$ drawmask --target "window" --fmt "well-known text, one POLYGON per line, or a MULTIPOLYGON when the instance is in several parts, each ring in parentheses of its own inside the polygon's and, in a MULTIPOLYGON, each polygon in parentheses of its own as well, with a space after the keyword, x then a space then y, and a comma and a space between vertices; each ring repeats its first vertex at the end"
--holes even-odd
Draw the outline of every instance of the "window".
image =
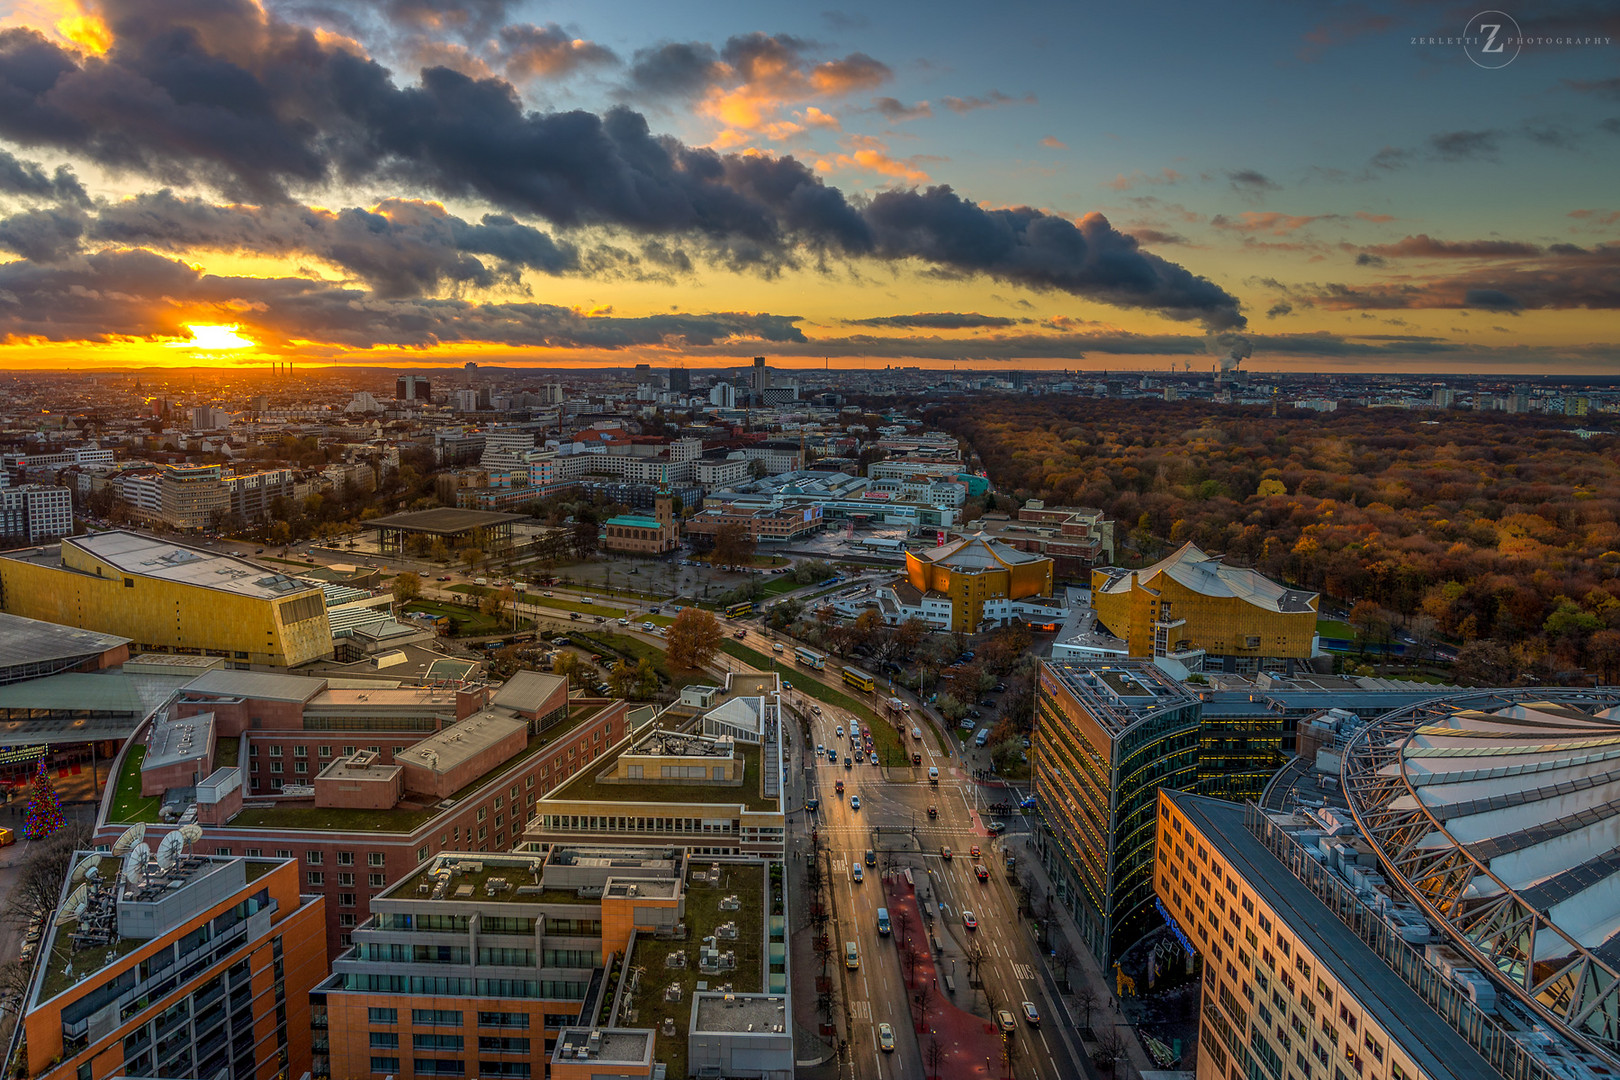
POLYGON ((412 1023, 416 1026, 444 1026, 461 1027, 463 1023, 463 1013, 458 1010, 412 1009, 412 1023))
POLYGON ((380 1032, 372 1031, 369 1036, 370 1046, 375 1049, 399 1049, 399 1035, 395 1032, 380 1032))
POLYGON ((373 873, 369 875, 369 886, 375 888, 381 888, 386 886, 386 875, 378 873, 373 873))
POLYGON ((529 1017, 527 1013, 493 1012, 479 1011, 478 1016, 478 1023, 480 1027, 489 1027, 512 1028, 527 1030, 529 1026, 529 1017))
POLYGON ((251 858, 262 858, 262 849, 256 848, 249 848, 245 850, 245 856, 251 858))
MULTIPOLYGON (((444 1050, 461 1051, 464 1047, 464 1037, 460 1035, 444 1034, 413 1034, 412 1039, 413 1050, 444 1050)), ((424 1010, 413 1010, 413 1014, 424 1010)))
POLYGON ((307 862, 313 866, 322 865, 323 861, 324 853, 318 850, 312 850, 306 853, 307 862))
POLYGON ((368 1011, 368 1022, 375 1024, 397 1024, 397 1008, 388 1008, 370 1007, 368 1011))
POLYGON ((304 745, 294 746, 294 757, 299 758, 308 758, 308 747, 304 745))
POLYGON ((269 756, 272 758, 279 758, 283 756, 283 748, 279 745, 271 745, 269 748, 269 756))
POLYGON ((355 883, 355 875, 351 872, 340 872, 338 875, 338 885, 342 887, 353 887, 355 883))
POLYGON ((355 894, 351 893, 339 893, 339 907, 355 907, 355 894))
POLYGON ((370 1071, 376 1073, 397 1074, 399 1070, 399 1063, 400 1059, 396 1056, 374 1056, 370 1060, 370 1071))
POLYGON ((319 747, 319 758, 326 759, 333 757, 333 750, 331 746, 327 745, 323 745, 319 747))
POLYGON ((339 915, 340 927, 344 927, 353 928, 357 923, 357 918, 355 914, 349 913, 343 913, 339 915))
POLYGON ((337 853, 337 860, 339 865, 350 866, 354 864, 354 857, 352 852, 341 851, 337 853))
POLYGON ((380 852, 370 852, 368 855, 368 865, 375 867, 383 867, 385 863, 384 854, 380 852))
POLYGON ((308 874, 308 884, 312 887, 320 887, 324 886, 324 872, 320 871, 310 871, 308 874))
POLYGON ((277 760, 272 760, 270 766, 270 772, 273 774, 281 774, 283 771, 283 767, 281 761, 277 760))
POLYGON ((294 763, 295 773, 300 774, 308 774, 309 762, 301 760, 294 763))

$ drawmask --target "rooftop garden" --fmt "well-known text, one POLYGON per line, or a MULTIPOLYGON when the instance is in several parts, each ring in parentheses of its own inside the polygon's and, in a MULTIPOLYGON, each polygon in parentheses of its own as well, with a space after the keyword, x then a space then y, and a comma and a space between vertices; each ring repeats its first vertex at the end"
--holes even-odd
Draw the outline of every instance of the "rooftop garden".
POLYGON ((109 818, 109 823, 130 824, 139 822, 156 823, 160 821, 161 796, 145 797, 141 796, 141 779, 140 772, 146 747, 132 743, 127 748, 122 769, 118 776, 109 818))
MULTIPOLYGON (((693 996, 700 981, 712 991, 727 983, 738 993, 764 992, 763 955, 765 886, 763 865, 722 864, 720 885, 686 883, 685 922, 689 931, 685 941, 668 941, 640 935, 625 968, 627 978, 640 969, 639 984, 634 992, 626 994, 618 1019, 619 1026, 661 1029, 666 1017, 675 1021, 675 1038, 658 1037, 656 1058, 666 1063, 671 1080, 687 1077, 686 1042, 693 996), (722 950, 735 952, 737 968, 714 976, 700 973, 697 953, 703 939, 728 921, 737 923, 738 938, 716 942, 722 950), (687 952, 686 968, 665 967, 666 954, 678 949, 687 952), (721 898, 736 894, 740 905, 737 911, 720 911, 721 898), (678 1001, 665 1001, 665 990, 672 983, 681 986, 678 1001)), ((699 856, 692 863, 707 871, 699 856)))

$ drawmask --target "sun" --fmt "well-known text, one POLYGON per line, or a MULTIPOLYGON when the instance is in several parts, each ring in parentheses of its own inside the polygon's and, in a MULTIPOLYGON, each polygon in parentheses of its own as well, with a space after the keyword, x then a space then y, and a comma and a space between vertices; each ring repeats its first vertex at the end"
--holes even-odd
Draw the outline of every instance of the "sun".
POLYGON ((197 352, 212 352, 231 351, 255 348, 257 343, 238 334, 239 324, 222 325, 214 324, 185 324, 193 337, 188 341, 173 343, 173 347, 187 349, 197 352))

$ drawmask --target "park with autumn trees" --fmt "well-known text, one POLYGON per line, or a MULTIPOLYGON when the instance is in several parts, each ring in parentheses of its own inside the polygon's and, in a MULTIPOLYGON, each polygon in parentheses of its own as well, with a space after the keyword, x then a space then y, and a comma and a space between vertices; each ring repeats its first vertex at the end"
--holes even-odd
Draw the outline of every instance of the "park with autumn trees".
POLYGON ((1340 611, 1363 642, 1405 633, 1453 664, 1457 680, 1476 683, 1613 681, 1620 669, 1620 440, 1607 430, 1582 437, 1564 417, 1356 408, 1327 413, 1184 402, 1010 396, 932 406, 925 416, 970 446, 1000 493, 987 508, 1013 512, 1028 499, 1102 509, 1117 521, 1118 562, 1144 566, 1186 541, 1287 583, 1324 593, 1323 609, 1340 611))

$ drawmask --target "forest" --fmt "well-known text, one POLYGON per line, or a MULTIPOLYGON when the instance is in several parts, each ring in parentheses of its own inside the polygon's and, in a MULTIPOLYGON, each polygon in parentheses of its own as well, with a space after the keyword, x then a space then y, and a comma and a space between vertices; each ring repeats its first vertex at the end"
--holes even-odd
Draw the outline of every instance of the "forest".
POLYGON ((1117 521, 1118 562, 1143 566, 1186 540, 1287 583, 1325 593, 1324 606, 1376 616, 1423 639, 1475 646, 1458 652, 1459 666, 1482 661, 1501 669, 1479 677, 1568 679, 1588 669, 1611 680, 1620 666, 1620 440, 1606 432, 1582 439, 1563 418, 1464 412, 1353 408, 1327 413, 1207 404, 1010 396, 934 406, 926 418, 972 447, 1001 495, 995 508, 1014 512, 1027 499, 1103 509, 1117 521))

